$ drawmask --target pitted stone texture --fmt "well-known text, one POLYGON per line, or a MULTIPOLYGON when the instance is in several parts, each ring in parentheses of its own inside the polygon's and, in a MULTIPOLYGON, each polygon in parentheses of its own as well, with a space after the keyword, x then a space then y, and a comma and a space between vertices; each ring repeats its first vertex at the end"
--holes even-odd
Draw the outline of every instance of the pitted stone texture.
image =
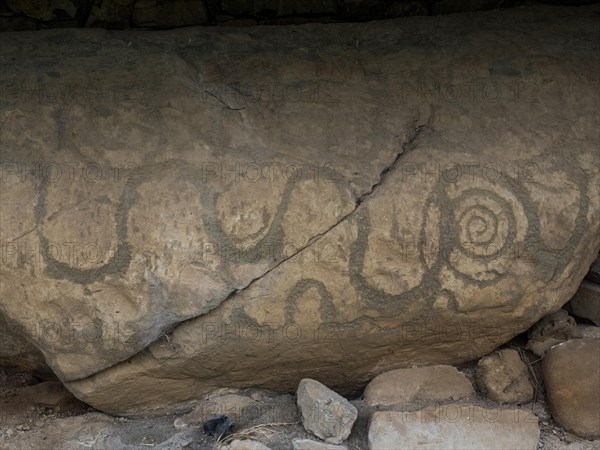
POLYGON ((484 395, 497 402, 504 403, 526 403, 532 400, 534 395, 534 389, 530 380, 527 366, 521 359, 519 352, 514 349, 503 349, 490 355, 481 358, 477 365, 477 384, 484 395))
POLYGON ((406 449, 435 450, 444 449, 461 450, 472 449, 533 450, 537 449, 540 431, 537 417, 528 411, 515 409, 485 409, 471 405, 446 405, 437 408, 411 412, 382 411, 374 413, 369 424, 368 439, 369 450, 399 450, 406 449))
POLYGON ((546 316, 531 328, 528 333, 528 340, 526 348, 538 356, 543 356, 553 346, 559 343, 567 341, 576 335, 577 325, 575 319, 568 314, 566 310, 562 309, 547 316, 546 316))
POLYGON ((302 422, 306 430, 311 432, 328 443, 339 444, 349 436, 358 414, 356 408, 344 398, 324 385, 315 380, 309 379, 303 379, 299 385, 297 393, 297 400, 302 416, 302 422))
POLYGON ((437 365, 428 367, 398 369, 383 373, 371 381, 364 392, 364 398, 369 406, 379 408, 406 409, 433 401, 457 400, 470 397, 475 394, 472 384, 462 373, 452 366, 437 365))
POLYGON ((554 420, 563 427, 581 437, 595 439, 600 438, 600 339, 574 339, 555 346, 547 353, 542 362, 542 369, 546 393, 554 420))
POLYGON ((9 251, 0 269, 0 311, 78 397, 102 411, 126 414, 166 411, 193 404, 199 397, 220 387, 294 390, 302 378, 317 378, 344 395, 357 394, 374 376, 392 368, 467 362, 486 355, 570 299, 600 247, 600 170, 594 89, 598 6, 573 9, 537 7, 472 14, 468 21, 457 15, 383 22, 238 29, 195 28, 137 33, 97 30, 55 30, 3 35, 0 58, 5 61, 0 109, 2 181, 0 240, 9 251), (348 34, 365 36, 357 46, 348 44, 348 34), (531 43, 526 61, 517 40, 531 43), (432 62, 432 50, 443 55, 432 62), (442 33, 432 42, 431 30, 442 33))

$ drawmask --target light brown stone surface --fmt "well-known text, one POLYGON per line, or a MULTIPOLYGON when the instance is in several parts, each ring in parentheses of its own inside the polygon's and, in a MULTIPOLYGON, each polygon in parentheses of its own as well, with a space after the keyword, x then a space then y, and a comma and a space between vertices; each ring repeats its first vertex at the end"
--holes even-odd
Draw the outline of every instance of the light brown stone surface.
POLYGON ((515 349, 508 349, 501 350, 482 358, 478 361, 476 376, 478 385, 483 394, 495 401, 502 403, 526 403, 532 400, 534 396, 534 388, 529 378, 529 374, 527 366, 521 359, 519 352, 515 349))
POLYGON ((521 449, 536 450, 540 432, 537 417, 527 410, 511 409, 486 409, 471 405, 458 405, 454 404, 415 412, 403 412, 389 411, 375 412, 370 422, 368 440, 369 450, 376 450, 429 449, 433 450, 446 449, 450 450, 485 449, 519 450, 521 449))
POLYGON ((186 405, 215 388, 252 386, 292 391, 303 377, 314 377, 345 395, 357 391, 383 370, 415 365, 456 364, 485 355, 570 299, 600 247, 600 183, 597 127, 596 68, 597 6, 572 9, 540 7, 393 22, 229 30, 189 28, 165 32, 111 32, 99 30, 58 30, 3 35, 0 59, 13 62, 3 68, 0 110, 2 181, 0 238, 4 255, 1 268, 0 313, 12 321, 74 394, 103 411, 135 414, 186 405), (527 54, 516 42, 528 42, 527 54))
POLYGON ((437 365, 435 366, 392 370, 379 375, 370 382, 364 393, 364 398, 369 406, 381 408, 397 408, 406 409, 433 401, 457 400, 470 397, 475 394, 472 384, 465 376, 454 367, 437 365))
POLYGON ((542 362, 542 369, 546 394, 554 420, 563 427, 575 434, 587 438, 600 438, 600 339, 574 339, 553 347, 546 355, 542 362))
POLYGON ((298 387, 297 394, 297 401, 302 417, 302 423, 305 429, 328 443, 339 444, 346 440, 351 433, 352 427, 357 418, 358 414, 356 407, 347 400, 318 381, 310 379, 302 379, 298 387))

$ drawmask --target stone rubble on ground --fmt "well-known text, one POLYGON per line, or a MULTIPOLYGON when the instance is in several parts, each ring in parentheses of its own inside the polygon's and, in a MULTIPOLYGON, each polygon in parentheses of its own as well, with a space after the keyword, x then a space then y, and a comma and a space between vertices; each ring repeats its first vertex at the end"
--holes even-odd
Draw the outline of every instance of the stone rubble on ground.
POLYGON ((193 426, 199 426, 216 415, 226 415, 233 421, 237 421, 246 410, 257 404, 257 401, 248 396, 231 393, 225 393, 227 394, 210 396, 204 401, 197 404, 194 410, 175 419, 174 424, 175 428, 183 428, 193 426))
POLYGON ((507 349, 500 350, 482 358, 478 361, 476 376, 478 386, 482 394, 497 402, 504 403, 516 403, 514 404, 526 403, 532 400, 534 396, 534 389, 529 377, 528 369, 527 365, 523 362, 519 353, 516 349, 507 349))
POLYGON ((542 371, 546 393, 553 419, 565 429, 583 438, 600 438, 600 339, 574 339, 557 345, 547 352, 542 362, 542 371))
POLYGON ((356 407, 347 400, 318 381, 311 379, 302 379, 299 384, 297 392, 297 403, 302 415, 302 422, 306 430, 314 434, 328 443, 339 444, 349 437, 353 425, 358 415, 356 407))
POLYGON ((475 391, 470 381, 454 367, 442 365, 391 370, 376 377, 370 382, 364 393, 364 399, 370 407, 385 409, 391 408, 396 409, 410 408, 429 401, 457 400, 473 396, 475 391))
POLYGON ((471 405, 451 404, 428 409, 413 412, 382 411, 374 413, 369 424, 368 439, 369 450, 438 449, 503 449, 507 450, 524 449, 533 450, 537 449, 540 432, 537 417, 528 411, 519 409, 486 409, 471 405))
POLYGON ((346 446, 342 445, 330 444, 309 439, 299 439, 297 438, 292 440, 293 450, 349 450, 346 446))
POLYGON ((574 318, 570 316, 563 308, 544 317, 529 330, 528 335, 528 341, 526 345, 526 349, 541 357, 553 346, 572 338, 576 331, 576 323, 574 318))

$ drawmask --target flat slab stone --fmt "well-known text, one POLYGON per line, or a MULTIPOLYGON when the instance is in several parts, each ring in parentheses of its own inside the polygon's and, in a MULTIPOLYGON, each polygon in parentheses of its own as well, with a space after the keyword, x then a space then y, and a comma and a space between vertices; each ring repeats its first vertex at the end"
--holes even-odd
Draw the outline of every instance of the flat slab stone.
POLYGON ((456 400, 474 395, 475 391, 470 381, 454 367, 442 365, 434 366, 392 370, 384 373, 373 379, 364 392, 364 399, 370 407, 398 408, 409 408, 415 404, 431 401, 456 400))
POLYGON ((509 450, 524 449, 533 450, 537 448, 540 432, 537 417, 526 410, 514 409, 486 409, 471 405, 459 405, 453 404, 415 412, 382 411, 374 413, 369 426, 368 437, 369 450, 433 449, 458 450, 504 449, 509 450))

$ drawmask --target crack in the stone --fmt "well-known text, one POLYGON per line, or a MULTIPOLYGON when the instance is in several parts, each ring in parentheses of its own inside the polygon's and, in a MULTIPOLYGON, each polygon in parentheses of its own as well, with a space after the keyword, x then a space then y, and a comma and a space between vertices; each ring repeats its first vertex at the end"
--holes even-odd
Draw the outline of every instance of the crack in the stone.
POLYGON ((84 377, 67 381, 71 383, 83 380, 108 370, 130 359, 143 352, 147 352, 154 357, 148 349, 161 340, 167 341, 166 342, 172 350, 175 350, 171 342, 171 337, 176 329, 182 325, 210 313, 225 303, 232 298, 248 289, 258 281, 271 273, 288 261, 310 247, 321 239, 335 228, 347 220, 357 211, 361 204, 373 194, 385 181, 388 177, 390 173, 394 172, 402 156, 416 148, 416 141, 424 128, 430 128, 430 123, 433 115, 430 115, 426 123, 417 124, 417 120, 413 121, 413 125, 406 134, 406 138, 401 147, 401 151, 397 153, 393 161, 389 164, 380 172, 378 181, 372 185, 370 189, 356 199, 354 208, 349 212, 343 216, 326 230, 321 233, 315 235, 308 240, 307 244, 300 248, 291 255, 283 259, 260 275, 254 278, 242 287, 231 290, 214 308, 202 314, 191 317, 171 325, 157 335, 159 336, 138 352, 99 371, 84 377))

